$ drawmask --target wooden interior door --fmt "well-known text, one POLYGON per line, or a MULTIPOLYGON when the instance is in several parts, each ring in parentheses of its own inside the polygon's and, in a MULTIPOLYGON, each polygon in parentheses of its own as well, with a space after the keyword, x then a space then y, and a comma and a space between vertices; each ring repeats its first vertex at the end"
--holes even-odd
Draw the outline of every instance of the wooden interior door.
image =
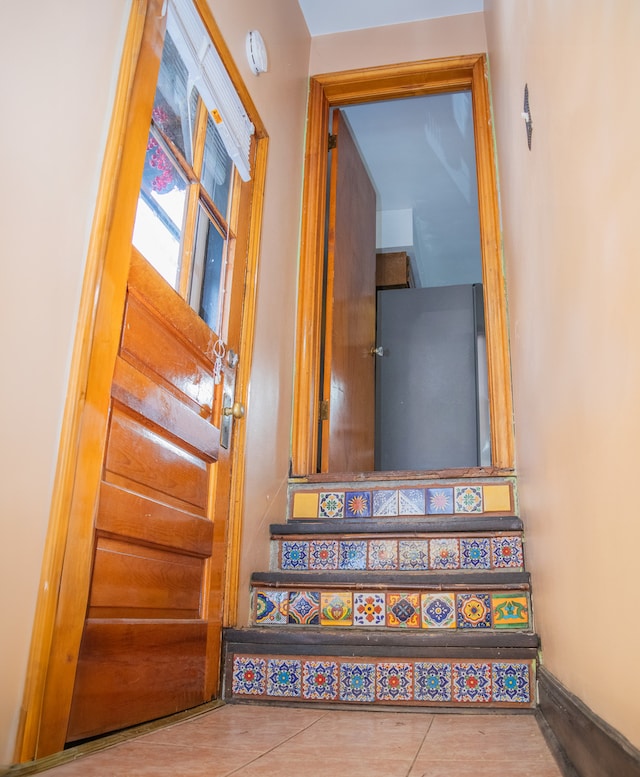
POLYGON ((324 352, 323 400, 328 403, 328 411, 322 421, 322 472, 345 472, 370 471, 374 468, 375 397, 375 361, 371 351, 375 343, 376 211, 375 191, 343 114, 337 109, 333 114, 332 132, 336 139, 336 145, 332 152, 330 175, 326 305, 324 352))
POLYGON ((119 351, 113 378, 108 436, 94 534, 94 560, 86 623, 81 644, 66 741, 74 741, 183 710, 210 699, 217 691, 221 632, 221 572, 224 562, 225 510, 214 514, 212 502, 218 489, 225 490, 218 471, 222 383, 214 385, 212 348, 215 335, 190 307, 133 248, 119 351))

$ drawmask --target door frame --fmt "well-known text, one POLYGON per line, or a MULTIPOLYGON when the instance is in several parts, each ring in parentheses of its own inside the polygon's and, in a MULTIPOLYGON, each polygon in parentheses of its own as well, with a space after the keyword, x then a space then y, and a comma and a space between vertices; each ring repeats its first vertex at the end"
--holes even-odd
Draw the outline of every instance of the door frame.
POLYGON ((486 59, 484 53, 318 75, 310 78, 305 157, 296 339, 292 441, 292 474, 298 477, 318 472, 318 443, 324 260, 329 113, 332 108, 372 101, 441 93, 465 89, 471 89, 475 142, 483 284, 484 288, 492 455, 492 468, 502 470, 512 469, 514 464, 514 447, 510 364, 507 328, 506 293, 503 268, 493 131, 486 59))
MULTIPOLYGON (((14 761, 25 762, 63 750, 76 667, 89 590, 93 544, 93 528, 106 443, 112 376, 119 343, 131 253, 131 240, 152 104, 159 62, 162 45, 156 46, 152 56, 142 56, 145 33, 157 39, 163 13, 164 0, 132 0, 91 230, 61 434, 48 531, 46 541, 14 761)), ((241 361, 236 374, 236 401, 246 404, 254 336, 257 275, 268 135, 206 1, 193 0, 254 126, 252 181, 237 231, 246 234, 246 264, 244 299, 240 336, 241 361)), ((227 558, 225 571, 223 625, 235 625, 244 474, 242 465, 246 433, 244 424, 234 424, 234 441, 231 456, 232 476, 228 495, 227 558)))

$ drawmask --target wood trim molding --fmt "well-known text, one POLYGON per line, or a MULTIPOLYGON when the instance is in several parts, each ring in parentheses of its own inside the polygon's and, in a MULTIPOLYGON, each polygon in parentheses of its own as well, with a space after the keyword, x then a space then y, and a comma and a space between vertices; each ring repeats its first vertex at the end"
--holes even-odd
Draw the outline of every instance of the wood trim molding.
POLYGON ((303 198, 294 393, 295 398, 292 439, 292 474, 301 476, 315 473, 318 468, 318 399, 320 395, 320 353, 322 306, 322 278, 325 235, 325 195, 327 164, 326 144, 330 108, 368 101, 438 93, 461 89, 472 89, 477 162, 479 210, 487 334, 493 467, 511 469, 514 463, 513 421, 506 305, 491 115, 486 70, 486 56, 480 54, 319 75, 310 78, 303 198))
POLYGON ((554 737, 550 743, 552 749, 559 749, 558 758, 567 775, 576 774, 581 777, 640 777, 640 751, 616 730, 590 710, 582 701, 567 690, 544 666, 540 666, 537 673, 539 694, 539 710, 554 737))

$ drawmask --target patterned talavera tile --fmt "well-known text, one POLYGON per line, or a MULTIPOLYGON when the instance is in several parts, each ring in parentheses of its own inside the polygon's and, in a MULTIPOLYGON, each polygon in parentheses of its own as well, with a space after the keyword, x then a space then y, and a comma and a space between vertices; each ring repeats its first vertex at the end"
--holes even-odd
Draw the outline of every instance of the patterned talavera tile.
POLYGON ((340 666, 340 699, 343 701, 366 702, 374 701, 375 697, 375 663, 347 663, 343 662, 340 666))
POLYGON ((491 604, 490 595, 485 593, 460 593, 456 595, 457 615, 457 626, 461 629, 487 629, 491 628, 491 604))
POLYGON ((381 593, 354 592, 353 597, 353 624, 356 626, 384 626, 386 621, 386 616, 385 595, 381 593))
POLYGON ((460 538, 460 565, 462 569, 490 569, 491 565, 490 560, 490 544, 488 538, 460 538))
POLYGON ((329 519, 344 518, 344 493, 340 492, 321 492, 319 504, 319 517, 329 519))
POLYGON ((266 660, 258 658, 242 656, 234 657, 233 669, 232 694, 263 695, 266 691, 266 679, 267 675, 266 660))
POLYGON ((518 593, 500 593, 492 594, 491 598, 493 613, 493 624, 496 629, 525 629, 529 628, 529 604, 527 595, 520 592, 518 593))
POLYGON ((316 591, 297 591, 290 593, 288 608, 288 619, 289 623, 301 625, 319 625, 320 603, 320 593, 316 591))
POLYGON ((391 627, 408 628, 420 628, 421 620, 420 593, 387 593, 386 598, 387 620, 387 626, 391 627))
POLYGON ((267 672, 267 695, 281 697, 299 697, 301 694, 301 661, 292 659, 282 659, 274 658, 268 659, 267 672))
POLYGON ((368 544, 368 569, 373 570, 386 570, 398 568, 398 540, 370 540, 368 544))
POLYGON ((460 564, 459 540, 455 538, 436 538, 429 541, 429 561, 431 569, 458 569, 460 564))
POLYGON ((451 665, 446 662, 416 662, 414 668, 414 698, 420 701, 447 702, 451 701, 451 665))
POLYGON ((481 513, 483 510, 483 499, 482 486, 456 486, 454 490, 455 504, 455 513, 481 513))
POLYGON ((328 660, 318 661, 304 661, 302 671, 302 697, 306 699, 325 700, 336 700, 338 697, 338 683, 339 671, 337 662, 328 660))
POLYGON ((456 615, 455 598, 453 593, 426 593, 421 595, 422 623, 422 627, 431 629, 438 628, 442 629, 449 628, 456 628, 456 615))
POLYGON ((351 492, 346 492, 345 499, 345 516, 348 518, 355 518, 370 517, 372 508, 371 497, 371 492, 359 491, 353 491, 351 492))
POLYGON ((523 568, 523 551, 521 538, 518 536, 500 536, 491 538, 491 560, 494 568, 523 568))
POLYGON ((453 663, 452 670, 453 702, 472 702, 487 703, 491 701, 492 692, 491 681, 491 666, 487 663, 453 663))
POLYGON ((317 493, 310 493, 298 492, 293 495, 292 516, 295 519, 314 519, 318 517, 318 505, 319 497, 317 493))
POLYGON ((398 494, 398 515, 425 515, 425 489, 399 489, 398 494))
POLYGON ((267 625, 271 624, 278 625, 284 624, 288 622, 289 592, 280 590, 257 590, 255 596, 255 604, 256 606, 255 619, 256 624, 263 625, 267 625))
POLYGON ((516 662, 493 662, 492 669, 493 701, 501 702, 531 703, 530 676, 529 664, 516 662))
POLYGON ((311 540, 309 543, 309 569, 315 570, 324 569, 338 569, 338 556, 339 544, 337 540, 311 540))
POLYGON ((373 491, 373 515, 376 517, 389 517, 398 515, 398 490, 384 490, 373 491))
POLYGON ((426 488, 426 502, 427 514, 452 514, 454 505, 453 500, 453 488, 444 487, 440 488, 426 488))
POLYGON ((367 557, 367 542, 364 540, 358 540, 348 541, 344 540, 339 542, 339 557, 338 568, 342 570, 362 570, 366 569, 367 557))
POLYGON ((320 624, 324 626, 351 626, 353 621, 353 597, 351 592, 322 592, 320 599, 320 624))
POLYGON ((399 568, 402 570, 424 570, 429 568, 428 557, 428 540, 399 540, 398 546, 399 560, 399 568))
POLYGON ((297 570, 308 569, 309 544, 305 541, 281 541, 281 553, 280 568, 283 570, 297 570))
POLYGON ((410 663, 393 663, 379 662, 376 666, 376 699, 383 701, 411 701, 413 696, 413 665, 410 663))

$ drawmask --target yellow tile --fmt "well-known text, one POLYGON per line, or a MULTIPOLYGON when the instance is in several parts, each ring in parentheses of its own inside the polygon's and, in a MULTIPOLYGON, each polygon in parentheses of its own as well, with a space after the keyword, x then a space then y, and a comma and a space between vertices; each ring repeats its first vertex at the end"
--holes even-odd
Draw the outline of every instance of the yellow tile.
POLYGON ((511 498, 510 487, 507 483, 500 485, 486 485, 483 487, 484 507, 485 512, 509 511, 512 509, 511 504, 511 498))
POLYGON ((314 519, 318 517, 318 493, 304 493, 300 492, 293 495, 293 518, 310 518, 314 519))

